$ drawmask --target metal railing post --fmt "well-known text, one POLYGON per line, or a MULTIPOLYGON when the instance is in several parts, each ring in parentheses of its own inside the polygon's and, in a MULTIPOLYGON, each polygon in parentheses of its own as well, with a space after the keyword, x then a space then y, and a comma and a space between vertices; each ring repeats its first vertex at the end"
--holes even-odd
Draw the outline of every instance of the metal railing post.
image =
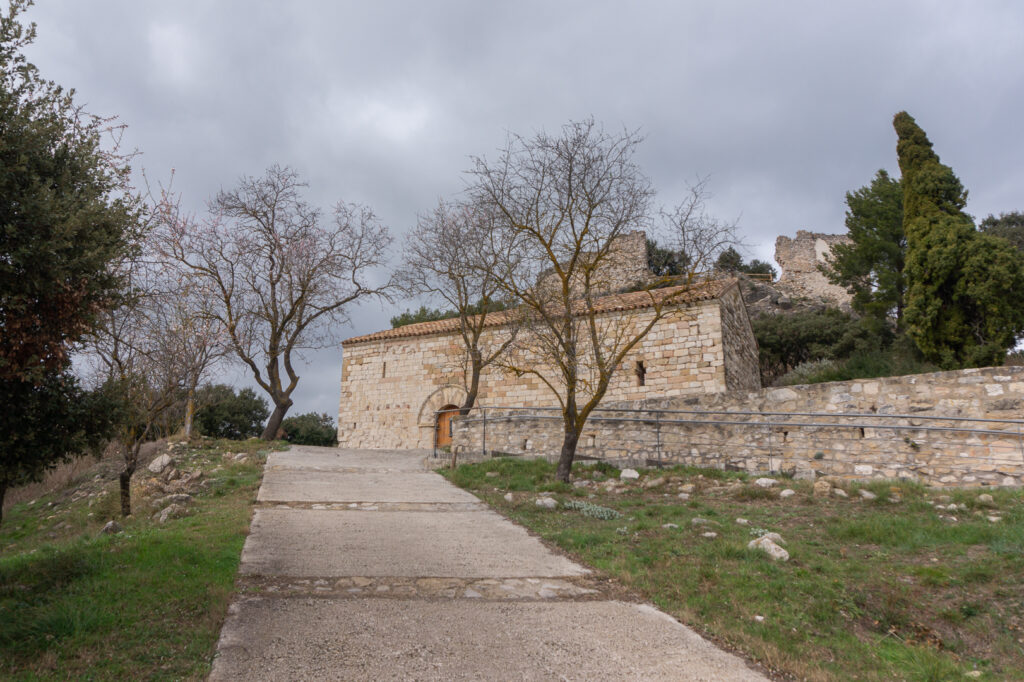
POLYGON ((659 465, 659 469, 663 468, 663 464, 660 429, 660 410, 655 410, 656 420, 656 427, 657 449, 657 453, 659 465))
POLYGON ((487 407, 481 407, 481 411, 483 416, 482 431, 482 449, 481 453, 483 458, 486 458, 487 454, 486 449, 487 423, 487 407))

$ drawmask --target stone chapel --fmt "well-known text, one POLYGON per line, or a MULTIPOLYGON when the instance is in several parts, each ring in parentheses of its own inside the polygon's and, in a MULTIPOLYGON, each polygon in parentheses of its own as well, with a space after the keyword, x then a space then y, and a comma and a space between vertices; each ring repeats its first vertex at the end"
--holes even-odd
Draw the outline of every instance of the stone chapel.
MULTIPOLYGON (((437 442, 443 445, 448 433, 443 411, 459 407, 465 397, 466 355, 455 318, 409 325, 344 340, 338 427, 339 445, 354 448, 429 448, 437 442)), ((709 279, 689 287, 659 289, 660 295, 674 295, 669 311, 618 367, 603 402, 607 403, 760 388, 757 345, 736 278, 709 279)), ((554 395, 535 375, 518 377, 492 365, 483 371, 476 405, 511 407, 552 407, 558 404, 554 395)), ((642 325, 654 315, 651 295, 645 291, 609 294, 594 303, 602 319, 622 325, 642 325)), ((636 283, 638 271, 648 275, 645 236, 640 232, 624 236, 609 278, 636 283)), ((484 335, 501 335, 510 320, 508 312, 489 314, 484 335)))

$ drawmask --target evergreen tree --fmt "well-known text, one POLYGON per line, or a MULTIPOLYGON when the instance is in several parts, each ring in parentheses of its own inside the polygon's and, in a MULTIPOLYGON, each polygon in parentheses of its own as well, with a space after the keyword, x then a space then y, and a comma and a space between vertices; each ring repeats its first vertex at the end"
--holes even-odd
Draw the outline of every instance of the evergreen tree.
POLYGON ((259 436, 270 413, 267 401, 258 395, 249 387, 236 392, 230 385, 218 384, 201 387, 197 393, 196 400, 200 406, 196 412, 194 420, 201 433, 206 436, 239 440, 259 436))
POLYGON ((734 247, 730 246, 719 254, 715 264, 715 270, 728 273, 740 273, 756 275, 767 275, 774 279, 776 275, 775 268, 767 262, 755 259, 748 263, 744 263, 742 256, 734 247))
POLYGON ((743 266, 743 260, 741 254, 734 248, 730 246, 721 253, 716 261, 715 269, 724 272, 737 272, 741 270, 743 266))
POLYGON ((108 122, 84 114, 73 100, 73 93, 43 78, 21 52, 35 38, 35 25, 24 26, 17 19, 30 3, 26 0, 13 0, 8 14, 0 17, 0 243, 0 379, 39 380, 66 367, 69 347, 92 328, 99 312, 113 304, 122 282, 110 264, 126 252, 132 227, 138 223, 137 201, 125 193, 129 170, 124 160, 103 149, 100 136, 108 122))
POLYGON ((684 274, 689 263, 689 259, 681 252, 661 245, 648 237, 646 241, 648 266, 652 273, 659 277, 676 277, 684 274))
POLYGON ((834 245, 831 250, 830 266, 825 273, 832 282, 846 288, 852 295, 852 307, 861 314, 879 321, 892 321, 898 330, 902 327, 905 287, 904 273, 906 249, 906 241, 903 230, 903 191, 900 181, 891 178, 885 170, 879 170, 870 184, 846 195, 847 210, 845 223, 852 243, 834 245))
POLYGON ((897 151, 903 179, 904 234, 907 240, 906 276, 907 284, 905 316, 907 331, 926 358, 947 369, 1000 363, 1024 328, 1024 257, 1005 240, 975 231, 972 218, 964 212, 967 193, 950 168, 941 163, 925 133, 906 112, 899 112, 893 120, 898 137, 897 151))
POLYGON ((286 418, 282 423, 282 428, 288 441, 295 444, 333 447, 337 447, 337 429, 331 416, 326 414, 317 414, 312 412, 286 418))
POLYGON ((1024 250, 1024 213, 1016 212, 1002 213, 997 217, 991 214, 979 224, 979 229, 984 233, 1003 238, 1013 244, 1017 249, 1024 250))
POLYGON ((30 0, 11 0, 7 14, 0 15, 0 406, 0 506, 6 487, 38 480, 50 467, 100 443, 113 430, 108 394, 83 392, 68 370, 70 347, 95 327, 99 315, 116 302, 122 283, 114 265, 130 250, 139 220, 138 200, 128 190, 129 169, 124 158, 102 147, 101 135, 111 122, 84 113, 70 92, 43 78, 21 52, 35 38, 35 25, 23 26, 17 18, 31 4, 30 0))

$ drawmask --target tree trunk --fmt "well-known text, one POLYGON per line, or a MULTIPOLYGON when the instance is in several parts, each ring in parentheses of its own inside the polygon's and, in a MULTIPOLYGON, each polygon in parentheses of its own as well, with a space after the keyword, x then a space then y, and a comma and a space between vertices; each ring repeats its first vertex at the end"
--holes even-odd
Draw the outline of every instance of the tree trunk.
POLYGON ((6 481, 0 481, 0 525, 2 525, 3 515, 3 506, 5 495, 7 489, 7 485, 6 481))
POLYGON ((459 413, 462 417, 468 415, 474 405, 478 395, 481 369, 475 361, 471 371, 471 378, 466 398, 459 413))
POLYGON ((265 441, 275 440, 284 418, 288 410, 293 403, 290 399, 285 402, 275 404, 275 408, 271 416, 261 437, 265 441))
POLYGON ((192 435, 194 415, 195 413, 195 393, 194 389, 189 389, 186 405, 184 423, 184 427, 183 428, 185 437, 190 439, 192 435))
POLYGON ((131 515, 130 483, 134 468, 130 469, 126 467, 119 475, 121 512, 123 517, 127 517, 131 515))
POLYGON ((569 484, 571 471, 580 434, 575 430, 574 426, 566 425, 561 451, 556 474, 557 479, 569 484))

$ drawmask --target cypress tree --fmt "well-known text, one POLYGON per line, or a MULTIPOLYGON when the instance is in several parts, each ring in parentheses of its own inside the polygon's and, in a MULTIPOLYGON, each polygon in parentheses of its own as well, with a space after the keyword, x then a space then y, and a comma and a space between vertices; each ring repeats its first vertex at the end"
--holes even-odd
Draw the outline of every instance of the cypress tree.
POLYGON ((1024 259, 1007 241, 976 232, 972 218, 963 211, 968 195, 951 168, 941 163, 925 133, 907 112, 899 112, 893 120, 898 137, 897 150, 903 185, 903 227, 907 242, 905 274, 908 285, 904 318, 908 333, 926 358, 946 369, 999 364, 1024 329, 1024 259))

